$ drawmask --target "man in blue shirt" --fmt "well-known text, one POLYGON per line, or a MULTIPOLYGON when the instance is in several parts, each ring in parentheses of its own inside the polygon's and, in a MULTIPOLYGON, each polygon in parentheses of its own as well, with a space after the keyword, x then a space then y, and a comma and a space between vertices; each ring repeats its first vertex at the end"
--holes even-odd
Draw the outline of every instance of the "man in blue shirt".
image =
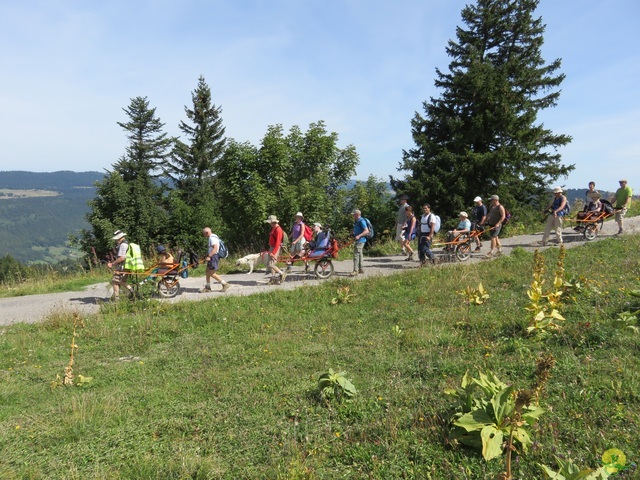
POLYGON ((355 240, 354 247, 353 270, 350 275, 353 276, 364 273, 363 266, 363 249, 367 240, 366 236, 369 232, 365 220, 362 218, 360 210, 357 209, 352 212, 354 219, 354 228, 353 232, 355 240))

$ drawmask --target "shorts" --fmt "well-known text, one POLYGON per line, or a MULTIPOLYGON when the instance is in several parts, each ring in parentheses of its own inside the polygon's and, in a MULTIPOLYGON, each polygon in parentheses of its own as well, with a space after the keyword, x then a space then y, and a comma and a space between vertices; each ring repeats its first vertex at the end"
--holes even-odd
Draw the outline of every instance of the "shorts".
POLYGON ((290 247, 290 255, 298 255, 303 251, 305 243, 304 239, 297 243, 292 243, 290 247))
POLYGON ((623 209, 617 210, 615 212, 615 221, 621 221, 625 216, 628 210, 626 207, 621 208, 623 209))
POLYGON ((492 238, 496 238, 499 236, 502 226, 503 225, 498 225, 500 226, 493 226, 491 230, 490 231, 490 237, 492 238))
POLYGON ((207 263, 207 269, 210 270, 216 271, 218 270, 219 256, 218 254, 213 254, 215 255, 212 255, 207 263))
POLYGON ((128 274, 124 272, 118 271, 119 272, 115 272, 112 278, 111 283, 114 284, 126 284, 127 280, 128 274))

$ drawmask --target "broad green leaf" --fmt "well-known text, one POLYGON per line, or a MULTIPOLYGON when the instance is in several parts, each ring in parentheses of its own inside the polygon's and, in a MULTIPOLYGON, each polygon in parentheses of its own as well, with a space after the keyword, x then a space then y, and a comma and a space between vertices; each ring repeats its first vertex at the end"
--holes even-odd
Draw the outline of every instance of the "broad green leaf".
POLYGON ((509 416, 513 411, 515 406, 512 395, 514 388, 515 387, 512 386, 505 388, 493 396, 491 400, 491 405, 492 405, 497 425, 502 425, 505 416, 509 416))
POLYGON ((545 411, 542 407, 530 407, 522 413, 522 419, 529 425, 533 425, 545 411))
POLYGON ((483 428, 488 425, 492 425, 495 423, 486 412, 482 410, 475 410, 462 416, 455 421, 454 420, 454 425, 464 428, 466 431, 471 432, 479 430, 483 428))
POLYGON ((519 427, 514 430, 514 438, 519 442, 522 447, 523 452, 527 452, 532 443, 529 435, 526 430, 521 427, 519 427))
POLYGON ((501 455, 503 450, 502 446, 503 440, 503 432, 491 425, 484 427, 481 431, 481 435, 483 447, 482 456, 488 461, 501 455))
POLYGON ((552 470, 548 467, 547 466, 542 464, 538 464, 542 469, 545 475, 545 478, 548 478, 554 480, 566 480, 566 478, 561 474, 552 470))

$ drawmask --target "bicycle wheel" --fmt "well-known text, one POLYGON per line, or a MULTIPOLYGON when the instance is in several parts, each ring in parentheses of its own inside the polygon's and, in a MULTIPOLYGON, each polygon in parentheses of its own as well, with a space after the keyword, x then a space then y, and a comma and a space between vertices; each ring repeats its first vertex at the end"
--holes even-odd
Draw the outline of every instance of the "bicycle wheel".
POLYGON ((179 281, 175 280, 171 280, 166 278, 162 278, 158 284, 158 293, 160 297, 165 298, 173 298, 179 293, 180 287, 179 281))
POLYGON ((314 275, 319 279, 326 279, 332 276, 334 272, 334 267, 332 261, 329 259, 324 258, 317 261, 314 270, 314 275))
POLYGON ((584 236, 586 240, 590 241, 595 239, 597 235, 597 224, 590 224, 585 227, 584 232, 584 236))
POLYGON ((469 259, 471 254, 471 246, 469 242, 462 244, 456 246, 455 252, 455 256, 461 261, 465 261, 469 259))

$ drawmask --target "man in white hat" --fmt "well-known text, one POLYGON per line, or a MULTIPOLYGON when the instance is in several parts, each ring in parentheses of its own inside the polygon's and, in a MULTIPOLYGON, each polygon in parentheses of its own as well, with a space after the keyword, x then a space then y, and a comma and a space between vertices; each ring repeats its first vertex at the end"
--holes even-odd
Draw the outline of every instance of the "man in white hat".
POLYGON ((271 272, 272 276, 269 282, 271 284, 280 284, 286 279, 286 272, 282 271, 277 265, 277 261, 282 249, 283 245, 284 232, 279 224, 279 221, 275 215, 270 215, 265 221, 265 223, 270 223, 271 229, 269 236, 269 248, 266 265, 267 270, 271 272))
POLYGON ((119 291, 121 286, 129 290, 130 294, 132 294, 133 290, 127 283, 127 275, 124 271, 124 267, 129 244, 126 238, 126 234, 120 230, 114 232, 112 240, 116 242, 117 248, 116 260, 107 263, 107 266, 115 270, 114 274, 110 283, 113 288, 113 295, 112 299, 116 301, 119 300, 119 291))
POLYGON ((623 232, 623 219, 627 212, 633 194, 632 189, 628 187, 626 178, 619 180, 620 188, 616 192, 614 197, 611 203, 614 205, 616 211, 615 214, 615 221, 617 222, 619 229, 616 235, 621 235, 623 232))
POLYGON ((210 227, 205 227, 202 231, 203 236, 207 238, 208 246, 206 258, 205 286, 199 290, 199 293, 203 293, 212 292, 211 285, 211 280, 212 278, 221 284, 221 292, 224 293, 230 288, 230 284, 224 280, 222 278, 217 272, 220 256, 219 258, 220 241, 219 237, 213 233, 210 227))
POLYGON ((407 214, 406 207, 409 206, 408 201, 408 196, 403 194, 399 198, 400 205, 397 212, 396 217, 396 240, 401 243, 402 249, 401 255, 403 255, 407 253, 406 249, 404 245, 403 227, 405 226, 407 219, 407 214))
MULTIPOLYGON (((483 203, 481 196, 476 196, 473 201, 474 201, 474 206, 472 210, 472 219, 471 217, 472 227, 470 227, 474 230, 479 226, 484 224, 486 219, 487 213, 487 207, 483 203)), ((476 246, 475 251, 480 251, 482 246, 481 240, 479 235, 475 237, 476 246)))
POLYGON ((545 211, 548 212, 545 228, 542 240, 542 245, 546 247, 549 236, 552 230, 555 230, 558 245, 563 243, 562 233, 563 223, 563 219, 566 213, 567 200, 561 187, 556 187, 553 191, 554 196, 545 211))

